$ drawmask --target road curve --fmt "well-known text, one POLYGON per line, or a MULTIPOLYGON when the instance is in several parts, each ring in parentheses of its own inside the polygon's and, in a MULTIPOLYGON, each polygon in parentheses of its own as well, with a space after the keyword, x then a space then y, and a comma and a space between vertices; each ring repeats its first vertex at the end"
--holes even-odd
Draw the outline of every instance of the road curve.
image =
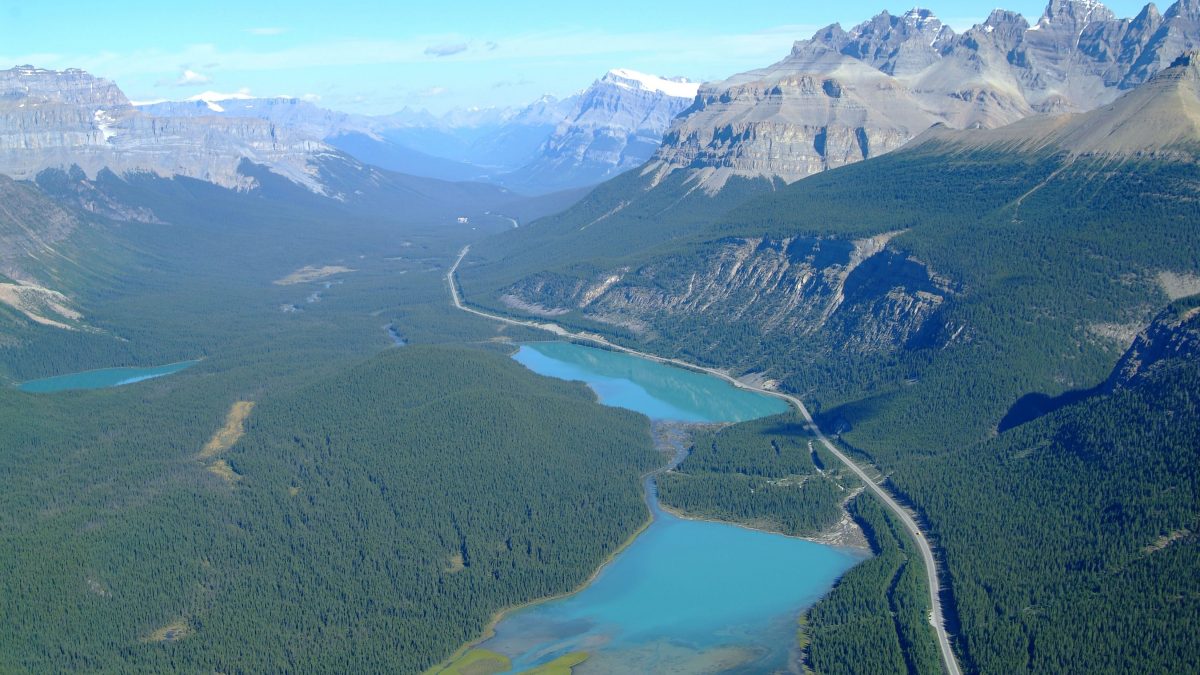
POLYGON ((836 447, 818 427, 804 403, 795 396, 746 384, 721 371, 672 358, 662 357, 615 344, 597 334, 570 331, 557 324, 530 320, 520 320, 493 314, 469 307, 462 302, 455 277, 458 268, 470 249, 469 245, 463 248, 446 275, 453 304, 458 309, 485 318, 508 324, 544 330, 561 337, 588 342, 650 360, 712 375, 722 379, 736 387, 779 398, 791 404, 805 420, 807 427, 824 447, 857 476, 900 520, 920 550, 926 572, 932 608, 930 622, 935 630, 944 667, 948 675, 961 675, 961 671, 952 649, 946 630, 939 589, 938 565, 931 548, 912 514, 898 503, 885 488, 869 477, 865 471, 836 447))

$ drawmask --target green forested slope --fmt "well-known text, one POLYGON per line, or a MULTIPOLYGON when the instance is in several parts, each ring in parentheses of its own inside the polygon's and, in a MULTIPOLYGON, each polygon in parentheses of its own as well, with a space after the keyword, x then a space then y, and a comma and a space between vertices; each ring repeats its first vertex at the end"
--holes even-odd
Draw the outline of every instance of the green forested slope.
POLYGON ((1200 646, 1193 629, 1200 617, 1200 577, 1196 573, 1200 507, 1200 362, 1193 356, 1163 360, 1147 375, 1111 393, 1101 393, 1005 433, 979 447, 901 468, 893 479, 931 521, 948 563, 967 664, 982 672, 1178 672, 1200 662, 1200 646))
POLYGON ((0 605, 6 607, 0 641, 0 670, 251 671, 343 672, 348 666, 367 671, 413 672, 427 667, 479 633, 490 614, 505 606, 575 587, 647 517, 638 477, 655 461, 644 417, 597 406, 584 387, 540 379, 503 356, 458 348, 412 347, 385 352, 353 369, 258 402, 245 437, 223 456, 241 477, 231 486, 207 471, 196 455, 225 413, 202 384, 185 377, 123 391, 48 397, 3 392, 4 451, 0 455, 6 487, 0 507, 0 605), (184 637, 161 644, 150 639, 156 629, 181 625, 184 637))
POLYGON ((0 327, 0 372, 8 382, 92 368, 203 358, 202 363, 178 375, 115 389, 36 396, 0 387, 0 622, 0 672, 415 672, 440 661, 480 632, 492 612, 578 585, 647 518, 639 476, 657 460, 644 417, 598 406, 584 387, 537 377, 509 359, 503 340, 524 338, 525 331, 486 323, 448 307, 443 273, 454 252, 477 232, 401 213, 366 212, 301 195, 228 192, 197 181, 101 177, 95 186, 122 207, 152 209, 160 222, 141 223, 82 213, 71 251, 90 276, 63 277, 91 329, 65 332, 12 317, 0 327), (199 456, 235 401, 254 401, 244 437, 212 458, 199 456), (285 286, 274 282, 307 265, 351 269, 319 281, 285 286), (394 348, 386 327, 393 326, 411 346, 394 348))
MULTIPOLYGON (((972 143, 965 132, 814 176, 708 217, 674 220, 664 192, 661 232, 646 235, 647 224, 616 221, 604 255, 593 255, 557 220, 540 268, 521 255, 508 264, 484 256, 464 270, 466 300, 517 313, 505 293, 560 310, 554 321, 598 330, 642 349, 775 379, 813 405, 820 425, 860 459, 875 464, 927 520, 950 570, 947 599, 967 670, 1001 673, 1018 671, 1173 670, 1200 662, 1183 627, 1193 625, 1200 598, 1188 584, 1171 586, 1174 575, 1198 576, 1186 535, 1151 556, 1135 554, 1159 538, 1195 530, 1198 430, 1192 424, 1192 354, 1174 375, 1159 374, 1110 395, 1102 388, 1133 336, 1173 299, 1195 291, 1200 275, 1200 171, 1194 145, 1117 155, 1080 154, 1047 142, 1033 150, 972 143)), ((702 501, 749 513, 744 496, 709 489, 702 501)), ((775 523, 794 518, 798 504, 774 504, 775 523)))

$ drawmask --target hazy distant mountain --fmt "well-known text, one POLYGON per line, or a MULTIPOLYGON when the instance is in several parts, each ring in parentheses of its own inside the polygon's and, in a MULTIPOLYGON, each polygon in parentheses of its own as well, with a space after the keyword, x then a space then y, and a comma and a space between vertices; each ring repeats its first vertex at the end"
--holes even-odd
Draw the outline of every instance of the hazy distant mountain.
POLYGON ((290 97, 256 98, 243 93, 203 92, 184 101, 157 101, 136 105, 143 114, 167 118, 252 118, 266 121, 291 134, 319 141, 381 168, 447 180, 484 180, 538 193, 590 185, 642 164, 653 155, 673 118, 692 103, 698 85, 679 78, 668 79, 617 68, 580 93, 560 100, 547 95, 522 108, 469 108, 452 110, 440 116, 409 108, 384 116, 354 115, 325 109, 311 102, 290 97))
POLYGON ((510 172, 533 160, 544 143, 575 106, 577 97, 562 99, 545 96, 522 108, 481 108, 453 110, 441 116, 433 116, 424 111, 417 113, 410 110, 374 119, 376 132, 380 137, 397 146, 414 150, 423 154, 477 167, 481 173, 492 176, 510 172))
POLYGON ((625 69, 616 69, 610 71, 575 99, 575 104, 541 147, 535 159, 503 180, 516 187, 531 186, 538 190, 594 184, 642 164, 658 149, 664 133, 677 115, 693 103, 699 84, 680 78, 666 79, 625 69))
POLYGON ((685 167, 711 191, 721 188, 730 176, 779 178, 789 181, 896 149, 936 123, 958 128, 1003 126, 1038 112, 1086 111, 1114 100, 1121 92, 1146 81, 1185 51, 1200 44, 1200 0, 1179 0, 1162 16, 1152 4, 1132 19, 1118 19, 1097 0, 1051 0, 1041 18, 1033 25, 1017 13, 996 9, 986 21, 957 36, 928 10, 914 9, 899 17, 884 13, 847 31, 834 24, 795 44, 791 54, 777 64, 702 86, 695 106, 670 130, 650 169, 654 180, 685 167))
POLYGON ((356 131, 370 132, 376 125, 370 118, 331 110, 320 107, 311 102, 291 97, 256 98, 245 94, 224 94, 216 92, 205 92, 180 102, 167 101, 136 105, 144 113, 158 117, 203 117, 214 116, 259 118, 311 138, 322 140, 331 136, 356 131))
POLYGON ((16 178, 31 178, 44 169, 79 166, 91 177, 103 167, 118 173, 151 172, 165 176, 181 175, 205 180, 227 187, 248 188, 247 179, 237 171, 242 159, 249 159, 316 191, 322 191, 311 160, 333 149, 291 127, 249 117, 156 117, 137 110, 115 84, 79 70, 53 71, 24 66, 0 72, 0 172, 16 178))

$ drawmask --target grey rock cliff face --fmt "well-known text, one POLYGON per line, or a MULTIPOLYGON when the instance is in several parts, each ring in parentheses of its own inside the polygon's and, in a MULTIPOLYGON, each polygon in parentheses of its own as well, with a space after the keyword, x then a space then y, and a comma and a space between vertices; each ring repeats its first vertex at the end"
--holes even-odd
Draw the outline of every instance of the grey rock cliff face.
POLYGON ((791 182, 813 173, 895 150, 936 123, 957 129, 1000 127, 1038 113, 1082 112, 1113 102, 1123 91, 1142 84, 1200 41, 1200 0, 1178 0, 1162 16, 1152 4, 1132 19, 1119 19, 1098 0, 1051 0, 1042 16, 1033 25, 1017 13, 998 9, 984 22, 958 36, 927 10, 915 9, 899 17, 884 13, 847 31, 835 24, 796 44, 791 54, 777 64, 702 86, 696 104, 674 124, 646 172, 656 178, 676 170, 689 170, 710 191, 719 190, 731 176, 774 177, 791 182))
POLYGON ((513 174, 512 179, 545 186, 563 188, 596 183, 643 164, 653 155, 674 118, 692 104, 698 85, 679 79, 671 80, 620 69, 609 72, 580 95, 543 145, 534 160, 513 174))
POLYGON ((1152 371, 1158 363, 1170 359, 1200 359, 1200 307, 1193 302, 1169 308, 1158 315, 1152 323, 1138 335, 1133 344, 1118 363, 1107 384, 1109 388, 1128 385, 1136 379, 1152 371))
POLYGON ((505 290, 503 300, 512 307, 526 311, 535 306, 543 314, 553 315, 576 310, 592 320, 619 324, 644 333, 654 332, 656 326, 671 326, 682 320, 744 325, 762 334, 833 335, 842 336, 844 348, 857 353, 883 353, 895 351, 917 339, 953 290, 947 282, 935 276, 924 264, 888 247, 897 231, 855 241, 810 238, 762 239, 728 239, 709 244, 704 252, 682 261, 658 259, 637 270, 621 269, 608 271, 589 281, 569 281, 551 274, 534 275, 505 290), (700 268, 687 264, 702 261, 700 268))
POLYGON ((253 182, 237 171, 243 158, 268 166, 271 170, 320 193, 323 189, 310 162, 331 149, 300 131, 259 118, 207 116, 155 117, 136 110, 115 84, 78 70, 50 71, 26 66, 0 72, 0 173, 25 180, 48 168, 66 169, 76 164, 92 177, 103 167, 118 173, 149 172, 164 176, 188 176, 232 188, 249 188, 253 182))

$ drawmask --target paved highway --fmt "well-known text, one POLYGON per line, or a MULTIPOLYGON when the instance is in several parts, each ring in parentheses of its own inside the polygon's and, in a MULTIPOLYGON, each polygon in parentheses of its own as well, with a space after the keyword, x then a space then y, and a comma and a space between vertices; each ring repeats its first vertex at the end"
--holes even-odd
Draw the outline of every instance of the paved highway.
POLYGON ((455 277, 458 268, 471 247, 465 246, 449 270, 446 277, 453 303, 456 308, 491 320, 548 331, 560 337, 597 344, 612 349, 662 363, 674 365, 716 376, 740 388, 757 392, 785 400, 797 410, 806 422, 808 429, 824 447, 857 476, 900 520, 915 542, 921 554, 926 572, 932 608, 930 622, 935 630, 944 666, 948 675, 962 675, 952 648, 946 630, 939 589, 938 563, 928 542, 912 514, 898 503, 886 489, 875 481, 855 462, 839 450, 817 426, 807 408, 801 400, 791 395, 743 383, 725 372, 675 359, 658 356, 612 343, 599 334, 570 331, 557 324, 539 321, 513 319, 478 310, 467 306, 462 302, 455 277))

